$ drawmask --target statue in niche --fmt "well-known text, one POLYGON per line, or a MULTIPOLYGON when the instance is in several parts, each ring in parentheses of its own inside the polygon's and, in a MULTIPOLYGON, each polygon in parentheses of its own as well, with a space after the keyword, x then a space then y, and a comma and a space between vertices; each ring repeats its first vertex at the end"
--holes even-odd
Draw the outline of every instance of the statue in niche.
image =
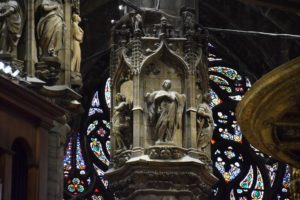
POLYGON ((127 101, 126 103, 126 98, 124 94, 118 93, 116 96, 116 105, 114 108, 113 116, 112 117, 112 122, 113 126, 112 129, 112 134, 114 135, 116 143, 116 150, 129 149, 132 143, 131 128, 132 130, 131 121, 132 117, 131 116, 131 107, 132 107, 127 101))
POLYGON ((183 20, 183 30, 184 34, 188 33, 188 31, 193 31, 191 32, 195 31, 197 24, 197 22, 195 20, 195 10, 194 10, 190 8, 183 7, 180 12, 183 20))
POLYGON ((135 11, 133 11, 123 17, 118 21, 116 21, 114 26, 113 29, 115 29, 118 35, 122 35, 124 36, 129 34, 130 33, 134 34, 135 33, 139 33, 142 35, 144 35, 143 22, 143 18, 141 14, 135 11), (127 29, 129 29, 129 33, 128 31, 127 29))
POLYGON ((135 14, 133 14, 132 18, 131 16, 132 24, 132 25, 134 32, 139 32, 143 34, 144 36, 143 26, 143 22, 141 14, 137 13, 135 14))
POLYGON ((0 53, 3 54, 9 54, 13 57, 17 57, 17 47, 19 40, 21 36, 23 23, 22 15, 22 11, 18 2, 14 0, 0 0, 0 53))
POLYGON ((150 124, 154 126, 154 138, 157 138, 156 144, 165 143, 172 143, 174 134, 176 131, 176 129, 182 129, 182 117, 186 98, 184 94, 180 94, 175 91, 170 91, 171 87, 171 80, 165 80, 162 84, 162 90, 151 92, 153 93, 147 93, 145 98, 146 98, 147 105, 149 114, 149 118, 150 124))
POLYGON ((83 36, 84 32, 83 31, 78 24, 81 22, 81 19, 79 15, 77 14, 73 14, 72 19, 73 19, 72 30, 72 38, 73 36, 72 45, 72 51, 73 53, 71 63, 71 75, 73 79, 79 78, 81 77, 80 74, 81 56, 81 51, 80 42, 81 44, 83 40, 83 36))
MULTIPOLYGON (((198 106, 196 119, 197 117, 197 145, 199 149, 206 152, 209 150, 211 138, 212 138, 214 126, 213 114, 208 104, 209 100, 208 98, 209 98, 207 94, 202 97, 200 104, 198 106)), ((200 97, 202 96, 201 94, 200 97)))
POLYGON ((42 0, 40 7, 43 16, 39 20, 37 26, 37 37, 40 49, 41 50, 40 55, 41 58, 52 57, 58 57, 58 52, 62 49, 63 45, 63 35, 65 27, 64 19, 63 14, 62 4, 61 0, 42 0))

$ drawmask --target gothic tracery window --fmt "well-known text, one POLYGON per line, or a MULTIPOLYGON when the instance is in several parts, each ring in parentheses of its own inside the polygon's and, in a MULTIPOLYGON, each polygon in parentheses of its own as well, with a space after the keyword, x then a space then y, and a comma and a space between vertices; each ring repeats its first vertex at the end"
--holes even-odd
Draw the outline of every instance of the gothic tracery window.
MULTIPOLYGON (((214 173, 220 180, 213 190, 213 195, 215 199, 246 200, 260 200, 265 199, 269 200, 280 199, 289 199, 289 171, 288 166, 275 160, 256 149, 252 145, 247 142, 240 129, 235 118, 235 108, 238 102, 242 99, 245 92, 251 88, 251 81, 245 76, 239 74, 236 68, 214 54, 210 52, 209 57, 209 70, 211 101, 211 107, 214 113, 215 127, 212 143, 212 156, 214 173)), ((215 47, 211 45, 210 48, 214 50, 215 47)))
POLYGON ((65 153, 64 162, 65 190, 64 198, 69 199, 73 198, 98 200, 109 199, 113 199, 113 195, 108 189, 108 182, 103 173, 108 169, 110 157, 110 125, 109 120, 110 98, 110 79, 108 78, 104 84, 99 85, 98 89, 94 93, 90 101, 90 105, 87 111, 83 126, 81 131, 72 133, 67 144, 65 153))

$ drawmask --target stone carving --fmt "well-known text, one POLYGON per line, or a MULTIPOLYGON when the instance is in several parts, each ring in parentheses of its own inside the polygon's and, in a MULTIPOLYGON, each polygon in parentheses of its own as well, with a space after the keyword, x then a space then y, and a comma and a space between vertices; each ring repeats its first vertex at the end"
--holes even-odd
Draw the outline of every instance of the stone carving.
POLYGON ((170 146, 159 147, 157 146, 153 146, 146 150, 146 154, 148 154, 150 159, 161 159, 165 160, 174 159, 179 159, 185 156, 186 154, 186 150, 178 147, 170 146))
POLYGON ((212 137, 213 133, 214 125, 212 110, 210 108, 208 104, 208 95, 206 94, 202 99, 197 109, 197 144, 198 148, 202 150, 207 152, 209 149, 208 149, 210 146, 210 141, 212 137))
POLYGON ((81 57, 81 53, 80 42, 81 44, 83 40, 83 36, 84 32, 83 31, 78 24, 81 22, 81 19, 79 15, 77 14, 73 14, 72 35, 73 38, 72 43, 72 51, 73 53, 71 63, 71 70, 72 74, 71 75, 73 79, 79 78, 81 77, 80 72, 81 57))
POLYGON ((58 57, 58 52, 62 49, 63 45, 63 34, 65 26, 64 22, 62 6, 61 0, 43 0, 40 6, 41 11, 43 14, 39 20, 37 26, 37 37, 40 49, 41 50, 40 55, 41 58, 48 57, 58 57))
POLYGON ((141 14, 139 13, 134 12, 130 12, 129 14, 121 18, 119 21, 115 22, 115 24, 114 28, 117 32, 115 33, 119 34, 119 30, 124 30, 127 28, 129 28, 129 32, 132 34, 135 34, 133 33, 138 32, 144 35, 143 23, 143 19, 141 14))
POLYGON ((114 162, 114 167, 117 168, 121 167, 130 159, 132 155, 132 151, 130 150, 124 150, 126 151, 117 152, 114 157, 113 164, 114 162))
MULTIPOLYGON (((124 178, 123 174, 114 174, 110 185, 111 189, 116 192, 116 196, 117 196, 121 199, 145 199, 145 195, 146 195, 151 191, 156 191, 151 193, 150 199, 160 200, 165 199, 194 199, 192 200, 201 199, 208 199, 209 195, 211 192, 211 188, 209 184, 204 183, 203 179, 203 174, 200 174, 196 167, 201 168, 199 167, 205 168, 202 166, 188 165, 184 168, 176 167, 178 163, 176 165, 170 162, 168 166, 165 166, 160 168, 156 165, 151 165, 143 166, 136 162, 134 170, 127 170, 126 177, 124 178), (136 190, 140 191, 135 193, 136 190)), ((206 169, 201 173, 209 173, 206 169)))
POLYGON ((132 23, 134 32, 138 32, 143 34, 141 35, 144 35, 143 27, 143 23, 142 16, 138 13, 137 13, 133 15, 131 19, 132 19, 132 23))
POLYGON ((192 9, 186 8, 182 8, 181 10, 181 14, 183 21, 183 33, 186 34, 189 32, 191 32, 191 33, 195 31, 197 23, 195 20, 195 11, 192 9))
POLYGON ((184 94, 180 94, 174 91, 169 91, 171 88, 171 80, 165 80, 162 84, 162 90, 152 92, 146 94, 146 100, 148 108, 149 121, 151 125, 155 127, 153 134, 156 139, 156 144, 172 142, 175 131, 182 128, 182 116, 184 108, 186 98, 184 94))
POLYGON ((23 21, 22 23, 22 11, 17 1, 13 0, 1 0, 0 3, 0 53, 3 54, 9 54, 13 57, 17 57, 17 47, 20 37, 21 37, 23 21))
POLYGON ((122 94, 118 93, 116 96, 116 104, 117 104, 114 108, 114 112, 112 118, 113 127, 112 128, 112 134, 114 135, 116 143, 116 150, 129 149, 132 143, 131 128, 132 130, 131 115, 131 106, 130 104, 126 102, 126 97, 122 94))
POLYGON ((153 31, 155 35, 157 35, 161 37, 171 37, 171 32, 173 28, 173 26, 169 23, 167 18, 163 16, 160 20, 160 24, 155 24, 154 27, 154 31, 153 31))

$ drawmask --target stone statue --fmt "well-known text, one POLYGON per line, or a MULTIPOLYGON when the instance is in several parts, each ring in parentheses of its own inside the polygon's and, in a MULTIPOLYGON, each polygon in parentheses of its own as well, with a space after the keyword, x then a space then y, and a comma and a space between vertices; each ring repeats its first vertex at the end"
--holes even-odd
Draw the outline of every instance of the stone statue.
POLYGON ((195 31, 197 23, 196 24, 195 17, 195 11, 192 9, 190 9, 185 7, 181 9, 181 13, 183 21, 183 31, 185 35, 188 31, 195 31))
POLYGON ((209 150, 211 138, 212 138, 214 126, 213 115, 212 111, 209 106, 208 103, 208 99, 207 95, 205 95, 198 106, 197 111, 197 145, 200 150, 205 151, 209 150))
POLYGON ((78 24, 81 22, 81 19, 79 15, 77 14, 73 14, 72 34, 73 39, 72 42, 72 50, 73 54, 71 62, 71 72, 73 72, 72 78, 77 78, 75 77, 80 76, 80 72, 81 56, 81 52, 80 43, 82 43, 83 39, 83 35, 84 33, 82 29, 80 28, 78 24))
POLYGON ((41 51, 40 54, 41 58, 48 57, 58 57, 58 52, 62 49, 63 45, 63 34, 65 26, 64 21, 62 6, 61 0, 42 0, 40 7, 43 14, 39 20, 37 26, 37 35, 39 46, 41 51))
POLYGON ((112 128, 112 134, 114 135, 116 143, 116 148, 117 150, 124 149, 129 149, 132 142, 131 133, 131 108, 130 104, 126 101, 126 97, 122 94, 118 93, 116 96, 116 104, 117 104, 114 108, 114 110, 112 118, 113 127, 112 128))
POLYGON ((169 91, 171 88, 171 80, 165 80, 162 84, 162 90, 152 92, 146 94, 146 100, 148 108, 150 124, 154 125, 154 135, 157 139, 156 144, 163 142, 172 142, 173 137, 176 129, 182 129, 182 117, 186 98, 184 94, 180 94, 175 91, 169 91))
POLYGON ((0 0, 0 53, 3 54, 9 54, 13 57, 16 57, 17 53, 17 47, 19 40, 21 36, 23 23, 22 20, 22 11, 18 2, 14 0, 0 0))

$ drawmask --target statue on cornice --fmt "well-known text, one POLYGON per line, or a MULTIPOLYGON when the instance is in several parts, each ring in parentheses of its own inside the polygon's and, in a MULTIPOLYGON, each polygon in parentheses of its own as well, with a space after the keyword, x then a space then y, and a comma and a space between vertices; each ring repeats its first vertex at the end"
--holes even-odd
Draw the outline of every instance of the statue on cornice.
POLYGON ((170 91, 171 87, 171 80, 165 80, 162 84, 162 90, 152 92, 146 94, 146 100, 148 107, 150 125, 151 123, 154 127, 154 134, 156 139, 156 144, 165 143, 172 143, 174 134, 176 131, 176 129, 182 129, 182 117, 186 98, 184 94, 180 94, 175 91, 170 91))
POLYGON ((40 55, 41 58, 46 57, 58 57, 58 53, 63 47, 63 35, 65 27, 64 19, 63 14, 62 4, 61 0, 43 0, 40 6, 41 12, 42 10, 43 16, 39 20, 37 26, 37 37, 40 49, 41 50, 40 55))
POLYGON ((0 53, 3 54, 9 54, 13 57, 17 57, 17 47, 20 37, 21 37, 23 21, 22 23, 22 11, 18 2, 14 0, 0 0, 0 53))
POLYGON ((131 121, 131 108, 130 103, 126 102, 126 98, 124 94, 118 93, 116 96, 116 104, 117 104, 114 108, 114 112, 112 118, 112 125, 113 125, 112 129, 112 133, 114 136, 116 143, 116 150, 129 149, 131 144, 132 144, 131 138, 131 126, 132 128, 131 121))
POLYGON ((73 36, 72 45, 72 52, 71 69, 71 75, 73 79, 76 79, 77 77, 81 77, 80 74, 81 56, 81 50, 80 43, 82 43, 83 39, 84 32, 83 31, 78 24, 81 22, 81 19, 79 15, 77 14, 73 14, 72 20, 73 18, 72 31, 72 38, 73 36))
MULTIPOLYGON (((202 99, 198 106, 197 111, 197 145, 200 150, 205 151, 208 149, 213 133, 214 125, 213 114, 208 104, 208 95, 204 95, 202 98, 202 99)), ((202 94, 201 96, 200 94, 200 100, 201 98, 202 94)))

